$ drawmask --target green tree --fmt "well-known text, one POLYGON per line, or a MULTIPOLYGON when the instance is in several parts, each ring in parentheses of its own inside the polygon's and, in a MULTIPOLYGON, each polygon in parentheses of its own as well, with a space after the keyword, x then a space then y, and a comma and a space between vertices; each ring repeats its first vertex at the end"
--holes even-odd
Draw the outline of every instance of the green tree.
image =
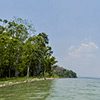
POLYGON ((32 24, 27 20, 23 20, 20 18, 15 18, 10 21, 6 20, 6 19, 4 20, 0 19, 0 23, 2 23, 0 26, 0 78, 3 77, 9 77, 27 76, 27 81, 29 76, 38 76, 42 74, 43 74, 45 80, 46 76, 46 73, 50 73, 48 74, 51 75, 53 70, 54 70, 54 65, 57 61, 56 62, 55 57, 52 56, 53 52, 51 47, 47 45, 49 44, 49 42, 48 35, 43 32, 38 34, 39 35, 34 35, 35 30, 32 24))

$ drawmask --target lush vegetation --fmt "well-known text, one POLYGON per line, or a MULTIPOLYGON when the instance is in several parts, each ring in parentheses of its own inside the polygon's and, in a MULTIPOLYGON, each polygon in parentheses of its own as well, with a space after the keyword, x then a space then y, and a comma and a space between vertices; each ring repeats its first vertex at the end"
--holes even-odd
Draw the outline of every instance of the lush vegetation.
POLYGON ((47 44, 49 43, 48 35, 44 33, 43 32, 36 35, 34 34, 35 32, 35 30, 32 24, 29 23, 29 21, 20 19, 21 18, 15 18, 10 21, 6 20, 4 20, 0 19, 0 78, 15 77, 22 77, 27 76, 27 81, 29 76, 38 76, 42 75, 45 78, 46 73, 48 73, 48 75, 52 75, 52 71, 53 71, 55 66, 54 65, 58 62, 54 59, 56 58, 52 56, 53 52, 51 47, 47 44))
POLYGON ((68 78, 77 77, 76 73, 73 72, 60 67, 55 66, 55 65, 57 62, 54 56, 52 56, 53 52, 51 47, 48 45, 49 43, 48 35, 43 32, 38 34, 35 34, 35 30, 32 24, 27 20, 23 20, 20 18, 15 18, 10 21, 0 19, 0 79, 4 79, 6 78, 8 80, 13 78, 14 77, 23 77, 27 76, 27 81, 29 77, 44 77, 45 80, 46 76, 51 77, 53 74, 59 77, 66 77, 68 78))
POLYGON ((77 78, 77 74, 71 70, 64 69, 63 67, 60 67, 58 65, 54 71, 54 75, 55 74, 61 78, 77 78))

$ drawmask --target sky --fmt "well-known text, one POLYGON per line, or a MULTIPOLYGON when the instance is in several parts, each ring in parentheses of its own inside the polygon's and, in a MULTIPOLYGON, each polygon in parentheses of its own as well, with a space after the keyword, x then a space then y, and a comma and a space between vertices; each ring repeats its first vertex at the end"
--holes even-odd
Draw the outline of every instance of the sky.
POLYGON ((0 18, 2 19, 6 19, 10 20, 15 16, 20 18, 25 19, 31 20, 36 30, 36 34, 43 32, 44 32, 48 35, 50 43, 49 45, 52 47, 54 54, 53 54, 58 62, 58 65, 67 69, 72 70, 76 72, 78 76, 85 77, 96 77, 100 78, 100 0, 0 0, 0 18))

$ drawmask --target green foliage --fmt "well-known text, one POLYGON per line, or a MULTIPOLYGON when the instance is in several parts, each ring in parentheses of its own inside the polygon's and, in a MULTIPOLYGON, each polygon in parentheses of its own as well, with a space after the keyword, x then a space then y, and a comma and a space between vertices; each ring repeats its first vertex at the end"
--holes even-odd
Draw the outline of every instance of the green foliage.
POLYGON ((61 67, 57 66, 55 70, 54 69, 54 74, 55 74, 61 78, 77 78, 77 74, 71 70, 67 70, 61 67))
POLYGON ((43 32, 38 34, 39 35, 34 35, 35 30, 32 24, 27 20, 22 20, 24 19, 14 17, 11 21, 5 20, 0 19, 0 23, 4 23, 0 25, 0 78, 21 77, 27 76, 27 81, 29 77, 29 76, 36 77, 44 77, 44 79, 47 77, 53 76, 54 74, 54 77, 60 77, 75 78, 77 77, 76 73, 70 70, 67 70, 63 68, 59 67, 58 67, 55 65, 57 62, 55 57, 51 55, 53 54, 53 52, 51 47, 47 44, 49 44, 49 40, 48 35, 43 32))
MULTIPOLYGON (((7 23, 8 21, 6 19, 5 20, 3 20, 4 23, 7 23)), ((1 20, 2 21, 2 20, 1 20)))
POLYGON ((47 75, 51 76, 54 69, 54 67, 53 66, 58 62, 54 59, 56 58, 52 56, 53 52, 51 47, 49 46, 48 45, 49 42, 48 35, 44 33, 39 33, 38 35, 34 35, 35 30, 33 26, 29 22, 28 20, 24 20, 20 18, 15 18, 11 21, 9 21, 0 19, 0 22, 4 24, 0 25, 0 78, 13 77, 20 77, 27 76, 27 80, 29 76, 39 76, 43 75, 45 79, 46 74, 47 75), (3 25, 5 26, 2 26, 3 25))

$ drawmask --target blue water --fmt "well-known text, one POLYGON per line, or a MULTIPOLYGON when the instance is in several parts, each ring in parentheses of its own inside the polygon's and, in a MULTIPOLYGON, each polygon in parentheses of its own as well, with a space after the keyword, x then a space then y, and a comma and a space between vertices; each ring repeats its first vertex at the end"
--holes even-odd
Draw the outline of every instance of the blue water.
POLYGON ((50 92, 51 92, 47 100, 100 100, 100 80, 94 79, 59 79, 61 80, 56 80, 52 86, 52 88, 50 92))
POLYGON ((82 79, 78 78, 80 79, 60 79, 52 80, 42 81, 27 83, 16 85, 9 86, 3 87, 0 88, 0 100, 100 100, 100 80, 98 79, 82 79))

